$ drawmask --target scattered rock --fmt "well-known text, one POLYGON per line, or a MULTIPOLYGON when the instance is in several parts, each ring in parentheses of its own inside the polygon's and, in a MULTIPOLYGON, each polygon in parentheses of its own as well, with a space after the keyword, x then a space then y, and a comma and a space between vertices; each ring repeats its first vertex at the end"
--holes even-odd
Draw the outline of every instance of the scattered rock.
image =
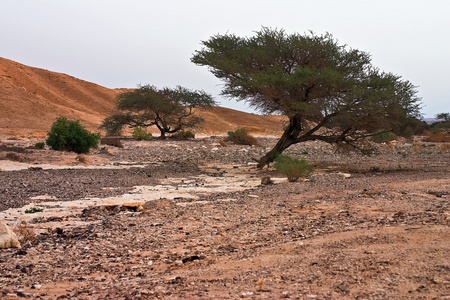
POLYGON ((270 177, 271 176, 265 176, 263 177, 262 177, 261 181, 261 185, 268 185, 273 183, 273 182, 270 177))
POLYGON ((2 223, 0 223, 0 249, 13 248, 21 248, 21 246, 16 235, 6 224, 2 223))
POLYGON ((197 260, 200 260, 200 257, 196 255, 192 255, 194 256, 185 257, 187 258, 182 259, 183 264, 189 262, 197 260))

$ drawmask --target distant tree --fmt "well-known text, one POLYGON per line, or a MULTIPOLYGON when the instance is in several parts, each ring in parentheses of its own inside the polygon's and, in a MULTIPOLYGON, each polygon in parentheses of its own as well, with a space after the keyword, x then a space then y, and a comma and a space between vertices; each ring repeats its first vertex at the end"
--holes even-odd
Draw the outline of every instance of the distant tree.
POLYGON ((440 113, 436 115, 436 118, 439 120, 441 120, 445 122, 446 121, 450 121, 450 113, 440 113))
POLYGON ((246 101, 253 107, 264 113, 282 113, 290 119, 276 146, 259 160, 259 167, 263 167, 273 161, 275 156, 293 144, 311 140, 319 140, 331 143, 353 143, 359 138, 394 130, 407 118, 419 116, 420 103, 414 86, 397 75, 381 72, 371 65, 370 55, 337 43, 331 34, 317 36, 313 33, 288 35, 282 30, 263 28, 252 37, 239 37, 233 34, 217 35, 202 43, 204 47, 200 50, 195 52, 191 60, 195 64, 208 67, 213 74, 225 83, 221 95, 246 101))
POLYGON ((437 129, 445 131, 448 133, 450 133, 450 113, 440 113, 436 115, 436 119, 438 119, 438 122, 434 123, 432 127, 435 129, 437 129))
POLYGON ((205 108, 216 104, 210 95, 202 91, 191 90, 178 86, 174 89, 167 88, 159 89, 150 85, 145 85, 137 87, 137 89, 119 94, 117 98, 117 107, 120 112, 105 119, 100 127, 105 129, 109 132, 118 132, 126 125, 133 127, 140 127, 144 128, 152 126, 156 126, 160 131, 162 139, 166 138, 166 134, 174 133, 185 128, 193 128, 200 124, 204 119, 194 114, 196 108, 205 108))

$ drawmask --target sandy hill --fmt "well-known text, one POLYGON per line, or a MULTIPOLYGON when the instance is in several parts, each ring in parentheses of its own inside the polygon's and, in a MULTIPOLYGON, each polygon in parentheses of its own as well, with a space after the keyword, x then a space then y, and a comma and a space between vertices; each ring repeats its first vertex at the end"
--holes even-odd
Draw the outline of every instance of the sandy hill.
MULTIPOLYGON (((97 131, 102 119, 113 113, 115 108, 115 97, 122 90, 118 89, 111 89, 64 74, 27 66, 4 58, 0 58, 0 135, 7 136, 42 136, 47 132, 55 119, 59 116, 65 116, 72 119, 80 119, 82 124, 91 130, 97 131)), ((279 116, 261 116, 215 106, 212 110, 199 112, 207 120, 198 133, 215 134, 222 134, 229 130, 243 127, 257 134, 279 134, 282 127, 279 116)))

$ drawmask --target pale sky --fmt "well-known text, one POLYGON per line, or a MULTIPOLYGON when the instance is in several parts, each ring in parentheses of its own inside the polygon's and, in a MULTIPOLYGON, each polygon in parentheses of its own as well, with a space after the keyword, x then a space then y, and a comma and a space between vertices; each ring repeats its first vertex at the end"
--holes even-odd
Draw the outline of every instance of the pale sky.
POLYGON ((356 0, 239 0, 159 0, 0 0, 0 56, 24 64, 66 74, 110 88, 132 88, 140 84, 152 84, 158 87, 174 87, 178 85, 193 89, 201 89, 213 95, 223 106, 251 112, 245 103, 220 98, 221 83, 204 67, 197 66, 190 62, 193 53, 201 48, 200 42, 216 34, 233 33, 240 36, 250 36, 262 26, 283 29, 288 33, 303 33, 311 30, 318 34, 329 32, 341 43, 371 54, 374 65, 385 71, 397 74, 416 85, 424 106, 422 111, 425 117, 433 117, 437 113, 450 111, 450 0, 380 0, 376 1, 356 0))

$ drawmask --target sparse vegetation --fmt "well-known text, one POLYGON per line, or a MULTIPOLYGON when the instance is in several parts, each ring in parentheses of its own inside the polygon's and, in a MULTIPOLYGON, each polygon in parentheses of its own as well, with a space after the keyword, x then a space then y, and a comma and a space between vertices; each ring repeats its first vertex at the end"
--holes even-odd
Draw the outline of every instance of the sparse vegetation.
POLYGON ((34 230, 29 224, 24 221, 23 220, 20 224, 16 225, 14 229, 13 230, 17 237, 21 245, 26 245, 24 244, 30 243, 32 244, 36 242, 38 237, 34 230))
POLYGON ((181 140, 195 139, 195 135, 192 131, 188 130, 180 130, 171 136, 172 139, 181 140))
POLYGON ((18 162, 22 162, 24 161, 24 157, 18 154, 11 152, 6 154, 6 158, 9 160, 18 162))
POLYGON ((246 130, 242 128, 241 128, 234 131, 228 131, 228 137, 224 140, 240 145, 249 145, 251 146, 258 145, 256 138, 249 134, 248 134, 246 130))
POLYGON ((81 154, 77 156, 76 159, 78 161, 81 163, 85 164, 87 163, 87 159, 85 155, 84 155, 81 154))
POLYGON ((312 166, 305 160, 301 160, 285 155, 280 154, 276 157, 274 165, 275 169, 282 174, 287 176, 289 182, 296 182, 299 178, 308 176, 313 170, 312 166))
POLYGON ((61 116, 53 123, 50 132, 46 133, 48 137, 45 143, 54 150, 67 151, 72 151, 80 154, 83 153, 89 153, 90 148, 97 147, 100 138, 100 134, 90 132, 80 124, 79 120, 70 120, 65 117, 61 116))
POLYGON ((140 141, 145 140, 143 141, 148 141, 152 135, 151 133, 147 132, 147 130, 138 126, 133 129, 132 135, 135 140, 140 141))
POLYGON ((33 146, 37 149, 44 149, 45 147, 45 142, 38 142, 33 146))
POLYGON ((26 209, 25 212, 27 214, 31 214, 39 212, 41 212, 44 210, 41 208, 37 207, 33 207, 29 209, 26 209))

